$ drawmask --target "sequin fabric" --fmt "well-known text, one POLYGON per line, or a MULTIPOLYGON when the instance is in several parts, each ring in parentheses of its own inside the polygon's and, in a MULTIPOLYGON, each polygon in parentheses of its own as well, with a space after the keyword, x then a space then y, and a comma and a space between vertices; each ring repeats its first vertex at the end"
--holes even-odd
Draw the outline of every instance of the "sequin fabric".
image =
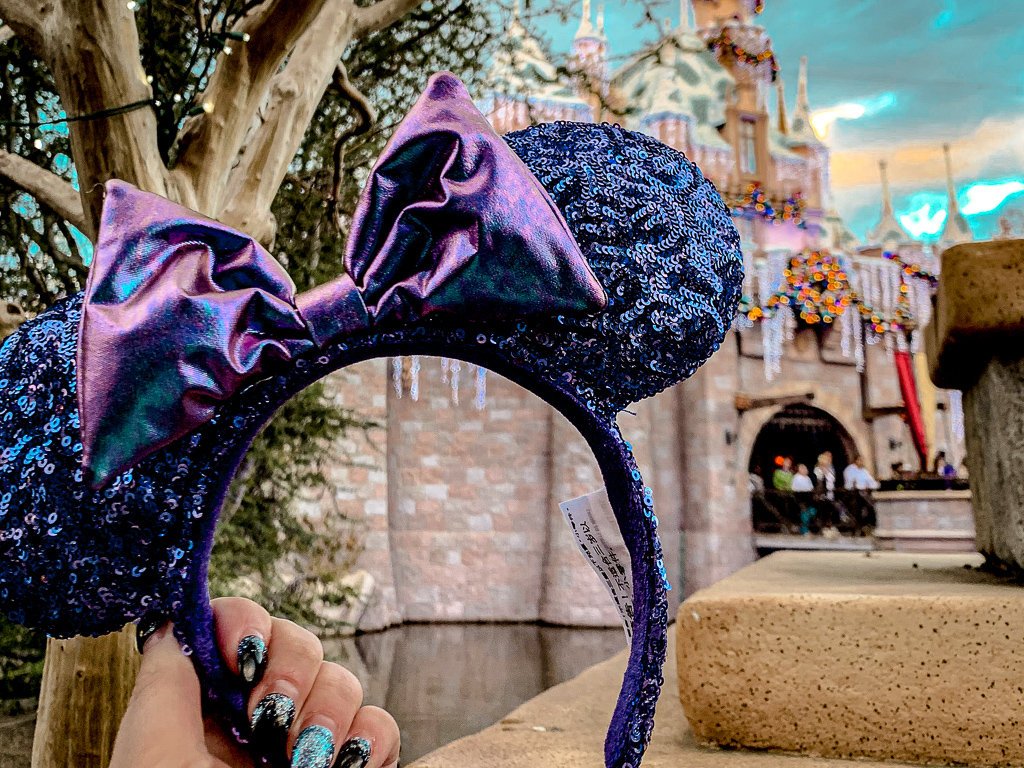
POLYGON ((12 619, 59 636, 105 633, 154 609, 167 613, 200 672, 207 700, 226 717, 240 743, 249 737, 245 707, 248 691, 242 680, 228 671, 216 648, 206 581, 216 519, 232 476, 256 433, 286 400, 332 371, 369 358, 396 355, 439 355, 483 365, 545 399, 574 424, 594 451, 631 558, 634 587, 634 633, 628 666, 605 744, 608 768, 637 768, 650 738, 667 640, 667 581, 651 495, 614 420, 619 409, 685 378, 720 345, 738 299, 742 272, 737 236, 717 192, 683 156, 649 138, 611 126, 558 123, 509 135, 509 144, 545 185, 612 301, 597 315, 472 324, 438 317, 387 330, 375 330, 298 355, 284 373, 254 383, 220 406, 208 423, 120 475, 104 491, 91 491, 82 476, 80 433, 75 390, 77 333, 83 297, 71 297, 21 327, 0 349, 0 607, 12 619))

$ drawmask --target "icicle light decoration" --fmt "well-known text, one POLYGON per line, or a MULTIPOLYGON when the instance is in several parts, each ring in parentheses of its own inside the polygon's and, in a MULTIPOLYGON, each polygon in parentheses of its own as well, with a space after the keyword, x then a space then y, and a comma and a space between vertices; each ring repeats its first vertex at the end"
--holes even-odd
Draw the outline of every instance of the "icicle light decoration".
POLYGON ((965 429, 962 396, 962 392, 958 390, 949 390, 948 395, 950 411, 950 425, 955 439, 959 442, 963 442, 965 438, 965 429))
POLYGON ((419 397, 419 379, 421 366, 420 361, 420 356, 416 355, 411 357, 410 374, 410 396, 413 401, 418 401, 419 397))
POLYGON ((392 357, 392 381, 397 398, 402 398, 403 394, 403 384, 402 380, 403 368, 403 361, 402 357, 392 357))
POLYGON ((476 384, 475 399, 475 405, 478 411, 484 409, 486 402, 486 381, 487 369, 482 366, 477 366, 475 384, 476 384))

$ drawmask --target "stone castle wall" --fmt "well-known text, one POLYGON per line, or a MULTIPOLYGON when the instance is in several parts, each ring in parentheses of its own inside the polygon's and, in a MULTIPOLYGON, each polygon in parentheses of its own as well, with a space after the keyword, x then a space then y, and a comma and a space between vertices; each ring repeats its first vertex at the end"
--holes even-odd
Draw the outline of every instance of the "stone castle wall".
MULTIPOLYGON (((351 460, 331 465, 331 479, 337 486, 335 497, 305 502, 305 512, 340 513, 350 518, 363 547, 354 565, 371 573, 378 586, 360 626, 369 630, 404 621, 543 621, 555 624, 613 626, 620 621, 600 581, 577 551, 557 503, 604 487, 597 464, 584 440, 562 416, 536 396, 494 374, 488 374, 486 408, 478 410, 473 403, 472 380, 462 389, 461 403, 453 405, 437 359, 423 358, 418 401, 398 396, 391 383, 388 360, 367 361, 330 376, 327 388, 338 403, 381 425, 364 433, 358 430, 339 440, 339 454, 351 460)), ((669 392, 640 405, 635 416, 623 414, 622 429, 633 445, 644 477, 654 490, 669 573, 679 573, 681 455, 678 428, 678 392, 669 392)))
MULTIPOLYGON (((494 374, 488 374, 486 408, 475 408, 469 366, 463 366, 461 402, 453 405, 437 359, 422 358, 418 401, 397 394, 391 382, 390 361, 372 360, 332 375, 328 388, 337 402, 380 425, 366 432, 356 431, 340 440, 338 454, 351 460, 331 464, 336 497, 316 500, 313 511, 336 511, 349 517, 361 552, 351 567, 366 569, 378 586, 361 625, 366 630, 405 621, 543 621, 555 624, 613 626, 620 621, 602 585, 576 549, 557 503, 604 487, 596 463, 585 441, 562 416, 533 394, 494 374)), ((725 577, 754 559, 746 468, 758 432, 782 405, 739 410, 736 397, 767 398, 812 394, 810 403, 836 417, 879 477, 897 459, 913 464, 913 447, 901 418, 883 411, 903 403, 890 358, 882 346, 869 347, 866 377, 843 357, 830 336, 822 347, 813 333, 801 332, 786 348, 780 377, 766 383, 757 328, 728 336, 721 350, 690 380, 620 414, 620 425, 654 494, 674 604, 683 596, 725 577)))

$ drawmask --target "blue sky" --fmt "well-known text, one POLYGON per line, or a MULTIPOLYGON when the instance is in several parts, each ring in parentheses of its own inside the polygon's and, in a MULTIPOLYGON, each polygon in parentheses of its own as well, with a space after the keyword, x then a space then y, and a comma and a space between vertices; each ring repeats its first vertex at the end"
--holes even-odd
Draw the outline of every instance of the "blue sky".
MULTIPOLYGON (((813 110, 852 104, 865 108, 863 118, 836 121, 827 139, 833 151, 833 183, 836 205, 857 234, 862 236, 878 220, 878 159, 888 159, 896 211, 922 234, 941 225, 946 197, 941 143, 951 143, 959 201, 971 210, 984 209, 1003 199, 994 209, 967 216, 977 237, 987 237, 995 231, 999 216, 1008 215, 1022 236, 1024 229, 1024 0, 767 0, 759 21, 772 35, 792 110, 799 57, 809 56, 809 94, 813 110)), ((621 58, 654 36, 651 25, 642 23, 642 5, 628 0, 605 0, 610 55, 621 58)), ((541 24, 558 52, 568 51, 579 16, 564 23, 553 20, 541 24)), ((663 15, 678 21, 678 2, 665 2, 663 15)))

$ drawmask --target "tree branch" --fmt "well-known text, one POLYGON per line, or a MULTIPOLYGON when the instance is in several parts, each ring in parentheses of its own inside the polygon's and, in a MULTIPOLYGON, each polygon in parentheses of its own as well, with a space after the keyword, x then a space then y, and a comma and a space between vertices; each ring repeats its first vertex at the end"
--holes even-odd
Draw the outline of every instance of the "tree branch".
POLYGON ((9 32, 9 37, 17 36, 28 42, 31 47, 38 52, 42 49, 43 41, 43 26, 48 16, 52 11, 53 4, 40 0, 0 0, 0 16, 6 26, 0 30, 0 37, 9 32))
POLYGON ((355 26, 353 32, 354 38, 361 38, 367 35, 387 28, 424 2, 424 0, 381 0, 371 6, 356 8, 355 26))
POLYGON ((55 174, 15 154, 0 149, 0 175, 21 189, 37 198, 41 203, 82 231, 87 230, 84 212, 80 195, 69 183, 55 174))
MULTIPOLYGON (((226 199, 224 195, 228 176, 258 111, 265 101, 276 73, 301 36, 331 0, 267 0, 236 23, 232 33, 248 35, 249 40, 232 45, 232 55, 220 54, 201 102, 210 105, 211 111, 186 125, 179 138, 178 161, 174 174, 189 177, 195 189, 196 204, 203 213, 217 217, 226 199)), ((346 5, 351 7, 352 0, 347 0, 346 5)))
POLYGON ((376 122, 376 112, 369 100, 351 83, 345 64, 338 62, 333 77, 333 85, 356 111, 356 123, 340 133, 336 139, 333 152, 334 164, 331 196, 329 202, 329 213, 339 231, 342 229, 340 218, 340 206, 344 176, 345 144, 353 137, 369 131, 376 122))
POLYGON ((337 63, 351 39, 353 5, 351 0, 325 0, 319 15, 313 20, 298 40, 285 68, 273 78, 270 100, 260 125, 256 127, 237 164, 230 172, 226 198, 229 202, 219 218, 224 222, 242 229, 266 245, 272 243, 276 227, 270 214, 270 206, 300 145, 314 113, 333 76, 337 63))

